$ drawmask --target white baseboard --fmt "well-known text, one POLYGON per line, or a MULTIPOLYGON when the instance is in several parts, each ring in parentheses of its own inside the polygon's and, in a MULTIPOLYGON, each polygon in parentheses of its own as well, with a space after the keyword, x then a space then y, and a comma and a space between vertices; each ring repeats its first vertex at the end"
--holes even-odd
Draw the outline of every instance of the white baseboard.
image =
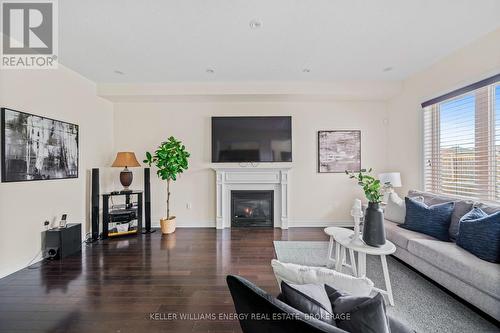
MULTIPOLYGON (((178 218, 176 220, 176 227, 179 228, 215 228, 216 226, 216 221, 214 220, 185 220, 178 218)), ((152 221, 151 226, 154 228, 160 228, 160 219, 159 217, 157 218, 152 218, 152 221)))
POLYGON ((301 218, 297 219, 289 219, 289 228, 298 227, 353 227, 354 225, 353 221, 337 221, 328 219, 306 218, 301 218))
MULTIPOLYGON (((289 219, 289 228, 310 227, 354 227, 353 221, 337 221, 328 219, 308 218, 302 218, 298 219, 289 219)), ((183 220, 178 218, 176 228, 216 228, 216 220, 183 220)), ((159 228, 160 226, 159 222, 160 218, 152 218, 152 227, 159 228)))

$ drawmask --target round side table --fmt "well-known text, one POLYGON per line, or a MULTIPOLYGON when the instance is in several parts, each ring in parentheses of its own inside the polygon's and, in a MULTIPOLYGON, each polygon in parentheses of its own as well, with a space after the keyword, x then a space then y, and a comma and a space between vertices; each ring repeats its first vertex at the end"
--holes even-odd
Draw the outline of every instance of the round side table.
MULTIPOLYGON (((330 237, 329 244, 328 252, 327 263, 332 263, 336 265, 337 260, 336 256, 340 251, 340 245, 334 240, 338 237, 342 238, 347 237, 353 235, 353 231, 349 229, 340 227, 329 227, 324 229, 324 232, 330 237), (336 249, 334 253, 334 245, 336 249)), ((351 264, 355 262, 351 256, 351 264)), ((344 266, 349 266, 344 261, 343 263, 344 266)), ((352 269, 355 270, 355 265, 354 263, 352 269)), ((343 256, 342 258, 343 262, 345 259, 343 256)), ((334 265, 328 265, 327 266, 331 267, 334 265)))
POLYGON ((345 255, 345 249, 348 249, 351 255, 351 263, 354 268, 356 265, 353 259, 354 255, 352 253, 357 251, 358 257, 358 265, 357 270, 353 268, 353 272, 355 276, 362 277, 366 275, 366 254, 371 255, 380 256, 383 272, 386 287, 386 291, 378 288, 372 288, 375 290, 387 296, 390 305, 394 306, 394 302, 386 258, 387 255, 393 254, 396 250, 396 246, 391 242, 387 240, 385 244, 379 247, 375 247, 369 246, 363 243, 353 243, 349 235, 340 235, 335 237, 336 244, 340 249, 339 253, 336 254, 336 258, 340 258, 335 262, 335 269, 341 273, 342 265, 345 255))

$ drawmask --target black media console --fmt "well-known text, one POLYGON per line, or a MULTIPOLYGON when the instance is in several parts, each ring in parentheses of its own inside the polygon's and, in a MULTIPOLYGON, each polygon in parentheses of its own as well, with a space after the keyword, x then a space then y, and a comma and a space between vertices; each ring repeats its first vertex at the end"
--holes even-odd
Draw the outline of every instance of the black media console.
POLYGON ((113 192, 103 194, 103 228, 101 238, 104 239, 111 237, 142 233, 142 227, 143 195, 143 191, 131 191, 129 192, 113 192), (113 197, 117 197, 118 196, 125 196, 125 205, 115 205, 111 202, 113 197), (132 201, 130 197, 136 197, 137 201, 132 201))

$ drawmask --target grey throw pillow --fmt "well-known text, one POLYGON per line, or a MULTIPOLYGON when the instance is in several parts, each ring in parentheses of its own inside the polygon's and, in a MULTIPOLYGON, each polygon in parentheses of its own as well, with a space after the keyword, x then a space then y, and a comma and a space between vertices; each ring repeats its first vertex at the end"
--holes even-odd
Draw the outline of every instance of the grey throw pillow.
POLYGON ((364 333, 390 333, 389 322, 386 312, 383 296, 378 292, 374 297, 366 297, 344 296, 338 297, 333 304, 334 312, 338 319, 336 322, 338 327, 349 332, 364 333))
MULTIPOLYGON (((339 328, 342 320, 353 320, 350 311, 354 308, 371 299, 371 297, 357 297, 349 296, 349 294, 341 292, 325 284, 325 289, 334 309, 334 314, 339 328), (338 307, 333 306, 337 303, 338 307), (347 311, 347 313, 338 311, 347 311)), ((411 328, 399 320, 391 316, 386 314, 388 326, 390 333, 416 333, 411 328)), ((357 329, 349 332, 365 332, 365 328, 357 329)), ((374 330, 369 330, 366 332, 373 332, 379 328, 374 328, 374 330)), ((351 326, 357 326, 357 323, 351 323, 351 326)), ((367 324, 370 325, 372 324, 365 321, 363 325, 367 324)), ((378 319, 383 321, 382 316, 378 319)), ((383 329, 385 329, 385 324, 383 324, 383 329)), ((362 313, 357 314, 362 316, 362 313)), ((345 327, 344 324, 341 325, 345 327)))
POLYGON ((335 320, 333 314, 332 307, 324 286, 323 284, 317 285, 312 284, 298 285, 288 284, 285 282, 281 282, 281 293, 278 299, 298 310, 317 319, 329 324, 335 326, 335 320))
POLYGON ((289 284, 289 286, 298 291, 306 295, 319 302, 323 308, 325 308, 328 312, 333 313, 331 304, 323 284, 305 284, 301 285, 295 284, 289 284))
POLYGON ((449 230, 450 237, 452 240, 456 240, 458 236, 459 227, 460 219, 466 214, 472 210, 473 206, 473 202, 471 201, 466 201, 458 200, 460 201, 455 201, 455 204, 454 209, 452 213, 450 225, 449 230))

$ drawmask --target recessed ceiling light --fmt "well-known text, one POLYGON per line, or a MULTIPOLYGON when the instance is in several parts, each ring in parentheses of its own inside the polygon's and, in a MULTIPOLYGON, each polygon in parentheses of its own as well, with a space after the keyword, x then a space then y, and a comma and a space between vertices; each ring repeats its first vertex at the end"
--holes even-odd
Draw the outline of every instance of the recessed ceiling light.
POLYGON ((114 70, 114 72, 115 74, 124 75, 125 73, 119 70, 114 70))
POLYGON ((393 67, 387 67, 383 69, 383 72, 388 72, 393 70, 393 67))
POLYGON ((309 73, 312 71, 308 68, 304 68, 303 71, 305 73, 309 73))
POLYGON ((209 69, 206 69, 206 73, 210 74, 214 74, 215 72, 215 70, 211 68, 207 68, 209 69))
POLYGON ((254 19, 249 22, 249 25, 251 29, 258 29, 262 27, 262 22, 256 19, 254 19))

